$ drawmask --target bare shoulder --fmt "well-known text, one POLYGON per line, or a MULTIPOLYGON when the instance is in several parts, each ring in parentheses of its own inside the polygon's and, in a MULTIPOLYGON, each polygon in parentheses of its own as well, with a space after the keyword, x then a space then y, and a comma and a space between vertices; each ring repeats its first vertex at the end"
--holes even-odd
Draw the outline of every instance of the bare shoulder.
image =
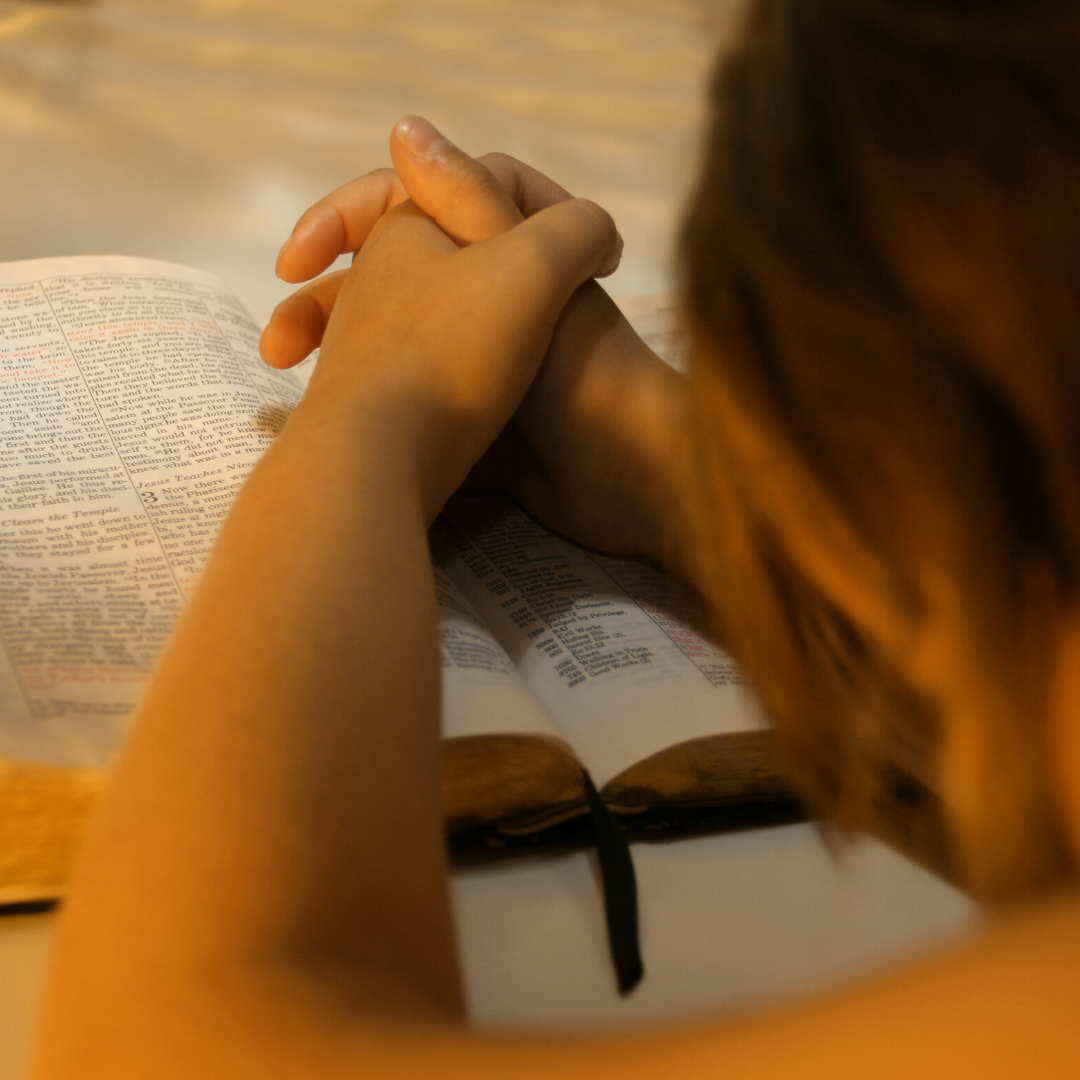
POLYGON ((191 997, 191 1009, 162 1009, 163 1001, 143 1000, 136 1016, 101 1026, 110 1048, 45 1055, 34 1080, 154 1077, 164 1080, 227 1077, 231 1080, 289 1080, 314 1074, 329 1080, 422 1080, 434 1075, 467 1076, 474 1080, 577 1080, 617 1080, 658 1078, 748 1080, 863 1080, 870 1075, 877 1080, 1009 1080, 1030 1076, 1045 1080, 1076 1077, 1080 1055, 1080 901, 1068 897, 1004 919, 961 944, 831 993, 770 1009, 676 1028, 594 1037, 542 1037, 475 1032, 378 989, 373 982, 346 1010, 326 988, 307 994, 260 978, 237 993, 216 996, 211 1010, 205 993, 191 997), (119 1056, 115 1037, 122 1026, 126 1032, 119 1056), (87 1067, 87 1060, 101 1062, 100 1071, 87 1067))
POLYGON ((474 1069, 469 1075, 488 1076, 506 1070, 518 1077, 665 1077, 696 1078, 836 1080, 873 1076, 877 1080, 958 1080, 969 1077, 987 1080, 1032 1076, 1045 1080, 1077 1076, 1080 1059, 1080 901, 1069 896, 1003 919, 965 942, 828 995, 762 1012, 691 1027, 595 1041, 549 1042, 527 1046, 514 1040, 462 1039, 449 1053, 474 1069))
POLYGON ((1003 918, 964 942, 823 997, 696 1033, 702 1076, 710 1042, 716 1053, 713 1069, 723 1060, 725 1076, 828 1078, 875 1076, 876 1080, 907 1080, 916 1075, 923 1080, 1033 1076, 1048 1078, 1076 1076, 1080 1056, 1080 901, 1070 895, 1003 918))

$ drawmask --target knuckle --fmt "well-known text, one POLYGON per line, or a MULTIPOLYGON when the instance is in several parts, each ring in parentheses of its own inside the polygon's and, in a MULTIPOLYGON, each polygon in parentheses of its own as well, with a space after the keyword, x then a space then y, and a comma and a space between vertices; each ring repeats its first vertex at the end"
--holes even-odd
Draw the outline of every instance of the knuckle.
POLYGON ((483 165, 503 187, 508 189, 517 185, 518 179, 525 167, 520 161, 509 155, 499 152, 494 152, 477 159, 483 165))
POLYGON ((611 214, 598 204, 588 199, 580 198, 574 200, 580 211, 591 219, 593 225, 614 238, 617 232, 615 222, 611 214))
POLYGON ((455 197, 468 201, 500 190, 500 185, 494 174, 482 163, 474 158, 470 160, 457 176, 454 189, 455 197))
POLYGON ((491 152, 476 159, 493 173, 499 170, 506 170, 513 169, 522 163, 510 155, 500 152, 491 152))

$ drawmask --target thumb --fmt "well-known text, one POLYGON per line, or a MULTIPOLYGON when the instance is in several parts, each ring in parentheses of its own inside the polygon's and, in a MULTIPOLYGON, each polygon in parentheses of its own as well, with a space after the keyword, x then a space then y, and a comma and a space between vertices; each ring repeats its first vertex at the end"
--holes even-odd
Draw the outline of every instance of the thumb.
POLYGON ((512 198, 488 168, 459 149, 426 120, 413 114, 400 119, 391 133, 390 150, 396 172, 413 202, 459 245, 476 243, 498 235, 523 220, 521 212, 512 198))

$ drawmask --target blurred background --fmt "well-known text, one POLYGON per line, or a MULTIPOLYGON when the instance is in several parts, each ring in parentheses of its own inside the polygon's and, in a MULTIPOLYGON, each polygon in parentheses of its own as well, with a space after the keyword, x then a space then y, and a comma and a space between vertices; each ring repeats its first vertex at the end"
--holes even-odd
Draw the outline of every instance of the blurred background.
MULTIPOLYGON (((604 284, 616 298, 663 292, 674 286, 671 240, 696 169, 705 88, 717 49, 732 35, 739 0, 8 0, 0 0, 0 261, 56 255, 116 253, 183 262, 226 278, 260 324, 290 288, 273 278, 273 260, 299 214, 323 193, 388 161, 387 140, 392 124, 406 111, 424 114, 471 154, 501 149, 611 210, 627 243, 623 267, 604 284)), ((559 851, 457 869, 453 882, 470 1010, 478 1025, 565 1029, 655 1022, 758 1002, 826 983, 970 927, 976 912, 964 898, 882 846, 866 840, 838 859, 813 825, 636 846, 646 979, 628 1000, 618 998, 606 945, 596 866, 587 853, 559 851)), ((0 918, 0 1080, 22 1080, 55 924, 53 915, 0 918)))
POLYGON ((106 252, 163 258, 215 271, 228 280, 261 323, 286 290, 272 278, 273 259, 301 210, 348 179, 389 163, 387 140, 392 124, 407 111, 425 115, 471 154, 500 150, 527 161, 571 190, 611 210, 627 242, 624 267, 609 285, 616 296, 664 291, 671 283, 670 237, 695 167, 703 90, 718 43, 728 35, 739 5, 732 0, 302 0, 4 0, 0 5, 0 259, 106 252))

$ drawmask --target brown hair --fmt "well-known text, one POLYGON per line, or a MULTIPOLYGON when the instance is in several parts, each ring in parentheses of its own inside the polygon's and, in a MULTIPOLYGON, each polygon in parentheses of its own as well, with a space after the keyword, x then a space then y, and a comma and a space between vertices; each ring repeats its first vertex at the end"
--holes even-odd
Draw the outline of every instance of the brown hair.
POLYGON ((1072 0, 757 0, 738 48, 721 62, 713 87, 714 114, 701 178, 682 233, 686 293, 696 338, 691 409, 695 526, 703 584, 729 643, 743 661, 804 768, 809 797, 844 821, 864 820, 891 767, 918 772, 927 746, 967 884, 989 898, 1009 899, 1073 875, 1056 796, 1047 720, 1046 683, 1053 638, 1047 594, 1071 605, 1080 600, 1080 38, 1072 0), (967 657, 964 708, 925 698, 903 680, 887 655, 798 570, 765 503, 780 479, 806 503, 897 610, 916 626, 927 608, 913 560, 934 538, 913 538, 903 510, 912 491, 946 512, 952 543, 929 553, 952 579, 962 604, 967 657), (730 399, 770 449, 751 460, 724 425, 730 399))

